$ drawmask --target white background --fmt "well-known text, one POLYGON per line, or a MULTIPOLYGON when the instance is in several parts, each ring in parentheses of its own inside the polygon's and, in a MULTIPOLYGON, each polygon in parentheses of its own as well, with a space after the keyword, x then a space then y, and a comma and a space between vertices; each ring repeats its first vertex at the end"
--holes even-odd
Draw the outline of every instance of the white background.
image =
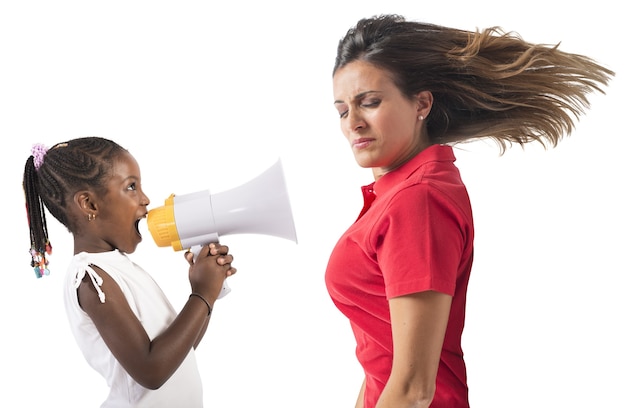
MULTIPOLYGON (((84 361, 71 337, 62 305, 60 286, 72 248, 71 235, 50 216, 48 220, 53 248, 50 276, 37 280, 29 265, 29 238, 21 186, 24 163, 33 143, 51 144, 92 134, 114 139, 130 150, 141 164, 144 188, 156 208, 171 193, 181 194, 206 189, 224 191, 248 181, 281 158, 285 170, 299 243, 263 235, 222 237, 234 252, 239 273, 229 281, 233 292, 217 304, 207 335, 198 350, 207 407, 352 407, 362 379, 348 322, 333 306, 322 283, 326 260, 337 238, 358 214, 361 206, 360 186, 370 182, 370 172, 357 166, 341 134, 332 102, 331 74, 337 41, 360 18, 382 13, 404 14, 407 18, 470 29, 499 25, 533 42, 560 43, 563 50, 590 55, 619 73, 604 96, 591 96, 592 106, 571 137, 554 150, 515 149, 501 157, 495 146, 478 142, 457 150, 458 162, 473 201, 476 227, 476 258, 469 290, 464 341, 472 406, 480 408, 523 407, 626 407, 623 397, 626 364, 624 248, 623 107, 624 33, 616 3, 601 0, 579 6, 565 0, 507 3, 480 0, 472 2, 358 1, 329 2, 73 1, 19 1, 0 4, 0 120, 3 211, 1 242, 4 263, 0 293, 2 329, 0 355, 5 380, 0 384, 0 406, 97 407, 107 394, 106 384, 84 361)), ((144 241, 131 257, 154 275, 178 308, 189 294, 183 254, 155 246, 144 223, 144 241)))

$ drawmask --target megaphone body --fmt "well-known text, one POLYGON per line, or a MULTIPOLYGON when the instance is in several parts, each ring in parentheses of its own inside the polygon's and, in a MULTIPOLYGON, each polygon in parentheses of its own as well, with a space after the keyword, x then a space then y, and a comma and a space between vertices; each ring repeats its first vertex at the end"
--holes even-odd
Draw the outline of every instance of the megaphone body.
MULTIPOLYGON (((148 211, 147 219, 148 227, 155 242, 160 247, 170 246, 175 250, 191 250, 195 257, 202 246, 214 242, 218 242, 220 236, 234 234, 258 234, 274 236, 297 242, 296 233, 288 194, 284 178, 281 160, 254 179, 236 188, 211 195, 210 189, 183 195, 172 194, 165 201, 165 205, 148 211)), ((220 296, 221 297, 230 290, 226 285, 220 296)))

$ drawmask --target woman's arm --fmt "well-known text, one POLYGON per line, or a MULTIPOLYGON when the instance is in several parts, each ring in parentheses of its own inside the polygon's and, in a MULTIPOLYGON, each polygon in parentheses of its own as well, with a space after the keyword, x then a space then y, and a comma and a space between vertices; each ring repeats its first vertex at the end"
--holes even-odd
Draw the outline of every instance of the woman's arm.
POLYGON ((366 382, 366 380, 364 380, 360 389, 358 396, 357 401, 355 405, 355 408, 363 408, 364 400, 364 394, 366 382))
POLYGON ((451 305, 452 297, 442 293, 429 291, 389 299, 394 353, 391 374, 376 406, 378 408, 427 408, 434 398, 437 372, 451 305))

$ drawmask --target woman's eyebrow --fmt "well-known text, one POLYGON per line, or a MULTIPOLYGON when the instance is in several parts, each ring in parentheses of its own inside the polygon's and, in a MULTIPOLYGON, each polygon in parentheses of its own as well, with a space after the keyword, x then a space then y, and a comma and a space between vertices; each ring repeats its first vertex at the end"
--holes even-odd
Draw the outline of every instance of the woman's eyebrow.
MULTIPOLYGON (((379 93, 382 91, 371 90, 367 90, 369 91, 365 91, 361 92, 354 97, 353 99, 358 100, 356 99, 361 99, 365 96, 369 94, 375 93, 379 93)), ((344 103, 344 101, 342 100, 336 100, 335 99, 334 104, 340 103, 344 103)))

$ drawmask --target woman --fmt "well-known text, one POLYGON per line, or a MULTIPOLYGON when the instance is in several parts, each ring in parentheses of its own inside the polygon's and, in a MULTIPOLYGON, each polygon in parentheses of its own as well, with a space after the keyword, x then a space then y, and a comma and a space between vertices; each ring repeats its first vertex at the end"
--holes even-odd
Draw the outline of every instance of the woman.
POLYGON ((366 375, 356 403, 356 408, 469 407, 468 390, 461 340, 464 323, 467 286, 472 264, 474 228, 469 197, 454 161, 453 143, 492 137, 504 150, 512 143, 537 142, 552 146, 574 129, 574 120, 589 106, 585 95, 604 86, 614 73, 584 56, 565 53, 554 47, 535 45, 494 28, 475 33, 433 25, 407 21, 399 16, 390 15, 361 20, 340 40, 333 75, 334 103, 340 117, 341 130, 349 142, 358 165, 373 170, 374 182, 362 188, 365 204, 359 216, 339 240, 329 259, 326 275, 328 292, 339 310, 349 318, 357 344, 356 353, 366 375))

